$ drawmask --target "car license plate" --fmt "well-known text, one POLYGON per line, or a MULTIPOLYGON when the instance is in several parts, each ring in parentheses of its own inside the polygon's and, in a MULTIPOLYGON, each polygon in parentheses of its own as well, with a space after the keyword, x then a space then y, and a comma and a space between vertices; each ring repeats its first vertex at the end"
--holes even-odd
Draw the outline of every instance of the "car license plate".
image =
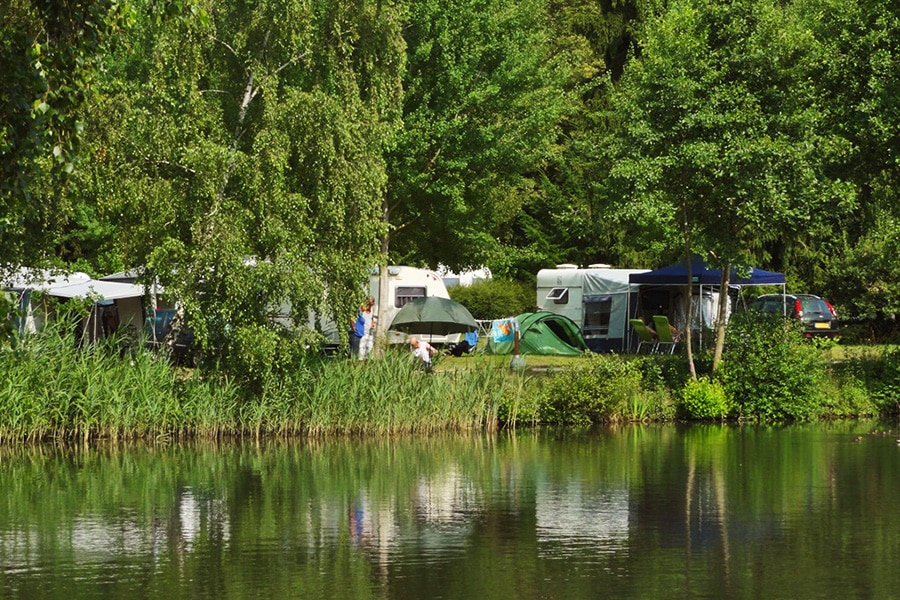
POLYGON ((829 328, 829 323, 825 322, 816 322, 814 326, 819 329, 825 329, 829 328))

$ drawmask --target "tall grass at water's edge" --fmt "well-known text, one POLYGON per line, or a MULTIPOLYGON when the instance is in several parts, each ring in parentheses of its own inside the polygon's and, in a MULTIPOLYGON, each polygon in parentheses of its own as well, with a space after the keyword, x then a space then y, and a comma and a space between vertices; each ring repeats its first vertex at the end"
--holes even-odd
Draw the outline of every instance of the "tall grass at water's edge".
POLYGON ((113 341, 78 348, 73 333, 51 331, 31 337, 17 351, 0 351, 0 441, 34 441, 52 439, 85 440, 97 437, 120 438, 139 438, 216 432, 228 428, 228 422, 222 419, 222 409, 234 394, 227 386, 210 389, 201 381, 183 381, 168 363, 142 351, 123 353, 119 344, 113 341))
POLYGON ((269 380, 260 395, 250 399, 243 408, 241 421, 244 429, 260 433, 321 435, 334 434, 375 434, 413 432, 425 433, 446 430, 491 429, 497 426, 500 407, 515 407, 524 395, 507 372, 487 367, 440 373, 428 373, 414 368, 408 355, 388 353, 383 358, 360 363, 353 361, 313 362, 290 378, 269 380))
MULTIPOLYGON (((79 348, 71 332, 44 332, 14 350, 0 349, 0 443, 52 440, 215 438, 226 436, 293 436, 372 435, 494 429, 501 424, 576 423, 599 420, 622 421, 673 420, 680 404, 685 373, 670 369, 669 357, 588 356, 571 360, 567 367, 536 375, 527 375, 489 361, 463 359, 429 374, 414 368, 408 353, 389 352, 382 358, 365 362, 333 359, 306 359, 266 375, 252 393, 218 371, 181 371, 146 350, 123 351, 116 340, 79 348)), ((900 413, 900 351, 892 350, 873 358, 845 360, 833 365, 812 413, 824 417, 900 413)))
POLYGON ((389 355, 363 364, 353 361, 312 359, 297 366, 288 376, 266 378, 260 392, 245 396, 239 386, 219 375, 180 372, 167 362, 142 349, 123 353, 116 341, 78 348, 73 334, 46 332, 29 339, 20 349, 0 351, 0 443, 49 440, 140 439, 245 435, 291 435, 378 434, 496 428, 501 404, 514 423, 518 402, 526 395, 521 384, 511 380, 508 372, 484 366, 450 373, 425 373, 414 368, 407 355, 389 355))

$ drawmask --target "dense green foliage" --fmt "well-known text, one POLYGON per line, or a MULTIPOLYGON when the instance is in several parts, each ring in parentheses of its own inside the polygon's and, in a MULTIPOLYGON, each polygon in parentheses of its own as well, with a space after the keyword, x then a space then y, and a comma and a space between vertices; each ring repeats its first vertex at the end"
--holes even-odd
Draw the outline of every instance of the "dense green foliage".
POLYGON ((84 121, 78 111, 90 100, 114 35, 127 31, 128 16, 118 0, 98 0, 89 2, 57 0, 8 0, 0 4, 0 148, 0 237, 3 241, 0 251, 0 274, 6 266, 48 259, 73 212, 73 203, 82 203, 82 199, 67 195, 66 183, 79 162, 84 131, 93 125, 84 121))
POLYGON ((408 67, 404 78, 403 127, 387 157, 390 179, 386 195, 387 215, 392 228, 390 246, 395 264, 443 263, 454 267, 490 263, 500 275, 508 271, 503 264, 511 249, 496 242, 505 238, 505 227, 534 192, 537 183, 529 175, 541 168, 553 151, 559 125, 570 104, 563 87, 570 70, 553 51, 546 0, 496 0, 487 4, 470 0, 428 0, 409 3, 408 23, 404 31, 408 67))
POLYGON ((774 318, 761 318, 749 314, 740 316, 729 323, 727 358, 723 366, 721 377, 738 417, 762 420, 804 420, 816 417, 822 403, 826 373, 826 366, 822 351, 803 338, 798 322, 774 318))
POLYGON ((141 17, 139 30, 112 54, 103 95, 87 112, 100 126, 91 129, 94 157, 80 182, 85 192, 100 197, 99 209, 124 234, 115 249, 127 266, 142 266, 161 282, 169 296, 180 301, 206 361, 238 376, 255 374, 259 364, 295 354, 288 346, 315 347, 317 340, 311 335, 285 335, 271 319, 273 312, 287 322, 304 323, 311 308, 329 317, 350 314, 358 301, 367 268, 378 261, 378 241, 385 231, 378 216, 386 182, 384 153, 398 123, 403 53, 400 16, 394 4, 334 1, 309 5, 299 2, 259 2, 252 6, 204 1, 170 15, 154 15, 154 4, 134 1, 141 17))
POLYGON ((490 266, 497 275, 519 276, 560 261, 654 267, 683 253, 679 235, 690 231, 694 248, 788 273, 791 288, 830 295, 844 315, 885 318, 898 312, 892 243, 897 237, 898 122, 897 7, 887 0, 797 0, 787 3, 634 0, 614 3, 568 1, 370 3, 334 0, 311 7, 295 1, 230 6, 214 0, 65 3, 16 0, 4 4, 0 44, 6 66, 0 115, 0 151, 4 171, 3 266, 44 256, 96 273, 144 265, 185 298, 203 340, 217 328, 208 293, 213 289, 228 316, 258 327, 260 309, 287 290, 296 296, 297 316, 319 300, 324 285, 337 290, 325 308, 344 314, 364 269, 375 262, 490 266), (245 255, 272 261, 272 273, 251 282, 240 269, 245 255))
POLYGON ((467 307, 475 318, 484 320, 497 319, 518 315, 533 310, 535 306, 535 297, 533 284, 529 284, 495 279, 491 279, 477 282, 469 286, 455 286, 449 289, 451 298, 467 307))
MULTIPOLYGON (((529 282, 538 269, 561 261, 651 268, 694 250, 721 266, 749 264, 787 273, 790 288, 829 296, 842 316, 872 319, 872 338, 895 332, 900 312, 900 8, 890 0, 9 0, 0 7, 0 273, 28 263, 66 265, 100 275, 128 267, 159 281, 180 308, 175 329, 189 326, 196 333, 203 381, 229 381, 243 392, 277 395, 301 386, 309 358, 323 339, 304 326, 311 310, 342 323, 363 295, 367 268, 392 262, 457 268, 486 264, 498 276, 529 282)), ((761 419, 808 418, 821 406, 822 379, 831 375, 809 347, 735 327, 722 381, 739 414, 761 419)), ((508 316, 533 307, 509 285, 454 292, 481 318, 508 316)), ((877 370, 888 388, 871 397, 880 410, 891 410, 891 368, 868 370, 846 388, 863 411, 877 370)), ((575 403, 594 419, 624 414, 588 393, 575 403)), ((681 389, 675 369, 662 369, 669 389, 681 389)), ((630 373, 610 373, 631 386, 630 373)))
POLYGON ((682 393, 683 397, 682 405, 685 414, 689 419, 698 420, 722 420, 730 414, 730 405, 724 388, 721 382, 704 377, 688 381, 682 393))

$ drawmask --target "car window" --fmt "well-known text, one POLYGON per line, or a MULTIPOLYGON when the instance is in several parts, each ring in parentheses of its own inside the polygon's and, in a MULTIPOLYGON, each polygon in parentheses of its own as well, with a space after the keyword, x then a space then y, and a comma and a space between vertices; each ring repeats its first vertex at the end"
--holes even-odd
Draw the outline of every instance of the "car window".
POLYGON ((830 316, 831 312, 828 307, 825 301, 819 298, 803 298, 801 301, 801 306, 804 313, 808 315, 815 314, 830 316))
POLYGON ((758 299, 750 306, 755 310, 768 314, 783 314, 784 310, 783 304, 781 298, 765 298, 761 299, 758 299))

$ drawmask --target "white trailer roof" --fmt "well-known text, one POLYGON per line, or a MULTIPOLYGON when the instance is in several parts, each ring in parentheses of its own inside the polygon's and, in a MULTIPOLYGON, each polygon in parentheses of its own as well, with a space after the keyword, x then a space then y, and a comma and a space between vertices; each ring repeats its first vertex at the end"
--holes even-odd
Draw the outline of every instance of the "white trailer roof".
POLYGON ((144 293, 144 287, 132 284, 91 279, 87 274, 79 272, 69 273, 55 273, 25 268, 21 268, 18 272, 3 282, 3 287, 19 291, 23 291, 27 289, 36 290, 51 296, 63 298, 82 298, 95 297, 101 300, 115 300, 127 298, 142 297, 144 293))
POLYGON ((646 269, 612 269, 608 268, 580 269, 562 268, 564 269, 543 269, 538 272, 537 283, 538 288, 557 287, 571 287, 580 288, 584 295, 597 295, 626 292, 630 289, 629 284, 629 278, 631 274, 648 272, 646 269))

